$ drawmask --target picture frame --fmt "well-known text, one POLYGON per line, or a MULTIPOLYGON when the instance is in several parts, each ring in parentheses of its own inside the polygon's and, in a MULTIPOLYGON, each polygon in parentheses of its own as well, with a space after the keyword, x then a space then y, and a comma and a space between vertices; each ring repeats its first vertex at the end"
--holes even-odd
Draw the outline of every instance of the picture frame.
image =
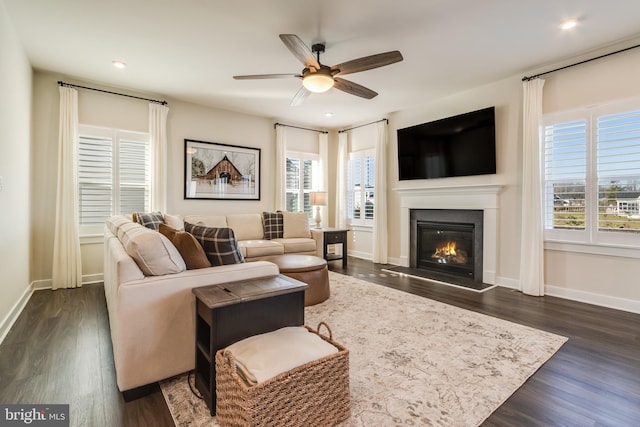
POLYGON ((219 143, 185 139, 184 144, 185 162, 184 199, 243 200, 260 200, 261 149, 219 143))

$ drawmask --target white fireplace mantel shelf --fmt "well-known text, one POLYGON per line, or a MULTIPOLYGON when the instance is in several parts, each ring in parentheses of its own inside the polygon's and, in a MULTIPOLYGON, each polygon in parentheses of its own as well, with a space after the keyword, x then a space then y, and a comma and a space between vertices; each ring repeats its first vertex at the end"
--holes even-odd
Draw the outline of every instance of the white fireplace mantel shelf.
POLYGON ((504 186, 500 185, 466 185, 462 186, 396 188, 392 189, 399 194, 401 211, 400 224, 402 240, 400 258, 405 266, 409 266, 409 243, 410 209, 465 209, 484 210, 483 226, 484 230, 483 249, 483 283, 495 284, 497 257, 498 213, 499 201, 498 197, 504 186))

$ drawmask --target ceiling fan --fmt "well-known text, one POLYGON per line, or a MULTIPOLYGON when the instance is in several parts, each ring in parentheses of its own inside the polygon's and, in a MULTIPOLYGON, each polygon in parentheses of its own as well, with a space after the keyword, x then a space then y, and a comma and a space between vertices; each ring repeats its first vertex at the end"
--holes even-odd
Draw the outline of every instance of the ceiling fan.
POLYGON ((325 45, 321 43, 313 44, 310 50, 298 36, 293 34, 280 34, 280 38, 287 48, 303 63, 305 67, 300 74, 270 74, 233 76, 235 80, 284 78, 292 77, 301 78, 303 85, 291 101, 292 106, 300 105, 311 93, 319 93, 326 92, 332 87, 353 95, 372 100, 378 94, 370 89, 337 76, 364 71, 392 64, 404 60, 399 51, 391 51, 364 57, 342 63, 331 67, 320 63, 320 54, 325 51, 325 45))

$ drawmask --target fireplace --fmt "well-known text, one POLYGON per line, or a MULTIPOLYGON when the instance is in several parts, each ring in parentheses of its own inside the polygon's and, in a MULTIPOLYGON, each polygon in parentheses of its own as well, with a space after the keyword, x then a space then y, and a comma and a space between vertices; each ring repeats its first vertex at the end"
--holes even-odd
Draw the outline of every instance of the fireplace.
POLYGON ((468 280, 482 282, 483 211, 470 210, 411 209, 410 267, 416 268, 468 280))

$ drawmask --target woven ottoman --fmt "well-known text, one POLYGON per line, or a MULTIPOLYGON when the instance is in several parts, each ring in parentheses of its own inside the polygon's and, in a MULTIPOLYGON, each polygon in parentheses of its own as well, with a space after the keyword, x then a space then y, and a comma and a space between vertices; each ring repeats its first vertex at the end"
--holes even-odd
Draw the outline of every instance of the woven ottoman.
POLYGON ((309 286, 305 291, 305 306, 311 306, 322 302, 328 299, 330 295, 330 290, 327 263, 323 258, 310 255, 305 255, 291 254, 289 255, 283 255, 271 256, 262 258, 263 260, 271 262, 278 266, 281 274, 305 283, 309 286))
POLYGON ((332 426, 349 418, 351 411, 349 384, 349 353, 347 349, 332 340, 330 329, 323 323, 317 326, 325 325, 330 335, 326 336, 305 326, 307 330, 336 348, 337 352, 306 363, 253 385, 249 385, 240 373, 232 352, 226 349, 220 350, 216 353, 216 421, 222 426, 263 427, 271 426, 294 427, 312 427, 332 426))

